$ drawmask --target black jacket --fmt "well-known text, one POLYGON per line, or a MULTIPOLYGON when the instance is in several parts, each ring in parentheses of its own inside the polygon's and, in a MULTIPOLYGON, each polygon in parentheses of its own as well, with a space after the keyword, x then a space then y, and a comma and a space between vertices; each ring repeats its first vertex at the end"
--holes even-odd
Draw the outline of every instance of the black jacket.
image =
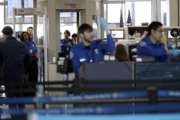
POLYGON ((27 48, 20 42, 15 39, 17 38, 11 37, 7 37, 4 41, 0 43, 0 65, 1 77, 1 81, 3 81, 9 83, 15 83, 24 81, 26 72, 28 68, 29 60, 29 53, 27 48))

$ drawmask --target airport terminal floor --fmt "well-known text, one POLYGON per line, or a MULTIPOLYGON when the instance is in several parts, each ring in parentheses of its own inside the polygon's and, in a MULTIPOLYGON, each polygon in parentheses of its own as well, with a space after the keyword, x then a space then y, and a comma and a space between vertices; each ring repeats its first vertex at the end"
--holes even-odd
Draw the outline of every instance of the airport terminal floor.
POLYGON ((0 0, 0 120, 101 120, 180 120, 180 19, 180 0, 0 0))

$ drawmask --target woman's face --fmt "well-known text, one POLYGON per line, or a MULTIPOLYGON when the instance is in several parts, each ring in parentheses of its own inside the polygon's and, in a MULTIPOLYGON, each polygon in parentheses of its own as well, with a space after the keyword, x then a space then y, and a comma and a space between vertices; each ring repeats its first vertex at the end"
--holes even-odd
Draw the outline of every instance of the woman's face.
POLYGON ((24 40, 29 40, 29 38, 28 33, 24 33, 23 36, 24 40))
POLYGON ((152 34, 151 34, 154 39, 154 40, 159 41, 160 41, 163 35, 163 29, 164 28, 160 27, 156 30, 152 30, 152 34))
POLYGON ((78 41, 78 37, 72 37, 72 41, 76 43, 78 41))

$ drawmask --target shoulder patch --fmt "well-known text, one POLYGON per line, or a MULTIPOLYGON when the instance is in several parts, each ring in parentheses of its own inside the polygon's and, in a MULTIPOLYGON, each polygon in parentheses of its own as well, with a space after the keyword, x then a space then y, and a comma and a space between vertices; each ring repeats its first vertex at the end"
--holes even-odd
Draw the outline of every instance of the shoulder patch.
POLYGON ((71 60, 74 56, 74 54, 71 50, 70 55, 71 60))
POLYGON ((99 49, 95 48, 97 49, 94 50, 95 54, 99 54, 99 49))
POLYGON ((147 45, 147 43, 145 42, 140 42, 139 46, 140 45, 142 47, 148 46, 147 45))

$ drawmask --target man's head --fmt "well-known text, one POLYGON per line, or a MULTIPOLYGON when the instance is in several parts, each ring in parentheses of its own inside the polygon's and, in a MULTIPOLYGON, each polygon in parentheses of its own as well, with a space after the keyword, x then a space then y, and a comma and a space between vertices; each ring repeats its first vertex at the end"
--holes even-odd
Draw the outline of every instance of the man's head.
POLYGON ((80 26, 78 31, 79 33, 80 38, 85 42, 90 44, 92 42, 93 38, 93 29, 91 25, 84 23, 86 24, 83 24, 80 26))
POLYGON ((3 28, 2 32, 4 36, 12 36, 13 34, 13 29, 9 26, 7 26, 3 28))
POLYGON ((159 41, 160 41, 162 36, 163 36, 163 27, 162 23, 158 22, 153 22, 149 25, 148 30, 148 35, 149 35, 154 39, 152 40, 159 41))
POLYGON ((77 44, 78 40, 78 35, 77 34, 73 34, 72 36, 72 40, 73 44, 77 44))
POLYGON ((29 27, 27 28, 27 32, 29 35, 30 39, 34 38, 33 37, 33 27, 29 27))
POLYGON ((33 27, 28 27, 27 30, 28 34, 33 34, 33 27))
POLYGON ((66 30, 65 30, 64 34, 64 38, 67 39, 69 38, 71 34, 70 31, 66 30))

